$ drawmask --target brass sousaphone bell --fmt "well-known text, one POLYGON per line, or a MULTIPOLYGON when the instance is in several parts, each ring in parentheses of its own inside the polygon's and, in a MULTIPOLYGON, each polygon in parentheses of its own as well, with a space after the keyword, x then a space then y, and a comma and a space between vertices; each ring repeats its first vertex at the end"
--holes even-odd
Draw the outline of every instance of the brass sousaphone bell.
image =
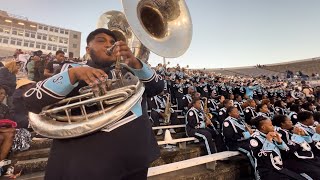
MULTIPOLYGON (((144 90, 144 85, 137 77, 129 73, 121 76, 121 80, 117 79, 108 79, 98 88, 82 88, 80 95, 64 99, 56 103, 43 108, 39 114, 29 112, 30 124, 36 133, 46 137, 59 139, 79 137, 102 129, 108 131, 121 126, 125 118, 123 118, 142 97, 144 90), (76 109, 82 113, 76 115, 72 112, 76 109), (91 113, 88 109, 93 108, 98 110, 91 113)), ((172 58, 180 56, 188 49, 192 38, 192 24, 188 9, 184 0, 122 0, 124 10, 124 14, 118 11, 110 11, 101 15, 97 24, 98 28, 104 27, 109 29, 114 32, 118 39, 126 42, 132 49, 136 57, 143 61, 147 61, 149 56, 149 50, 160 56, 165 57, 172 58)))

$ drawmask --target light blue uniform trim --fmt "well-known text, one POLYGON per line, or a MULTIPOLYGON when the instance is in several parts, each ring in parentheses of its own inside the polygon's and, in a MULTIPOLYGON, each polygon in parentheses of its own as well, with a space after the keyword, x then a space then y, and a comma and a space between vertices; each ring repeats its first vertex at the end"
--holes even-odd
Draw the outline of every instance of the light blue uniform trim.
POLYGON ((256 169, 257 165, 257 161, 255 157, 251 154, 251 152, 239 147, 238 150, 239 151, 245 153, 248 158, 249 158, 251 165, 253 168, 255 172, 255 176, 257 176, 257 171, 256 169))
POLYGON ((140 100, 132 107, 131 112, 135 114, 137 116, 135 117, 140 117, 142 115, 142 111, 141 102, 140 100))
POLYGON ((206 127, 205 122, 201 121, 200 124, 200 128, 205 128, 206 127))
POLYGON ((139 59, 139 61, 142 65, 142 68, 140 69, 134 69, 130 67, 128 67, 134 74, 135 75, 141 80, 149 80, 154 75, 154 71, 146 64, 143 61, 142 63, 139 59))
POLYGON ((212 154, 208 143, 208 139, 203 135, 199 133, 195 133, 195 135, 201 137, 203 139, 204 139, 206 147, 208 154, 208 155, 212 154))
POLYGON ((304 142, 306 140, 304 138, 296 134, 293 134, 291 138, 292 141, 298 144, 300 144, 304 142))
POLYGON ((279 143, 275 142, 276 146, 280 149, 283 150, 287 150, 288 148, 288 146, 284 143, 286 142, 282 142, 282 144, 277 144, 279 143))
POLYGON ((267 139, 263 144, 263 145, 262 149, 266 151, 274 151, 272 150, 276 149, 275 143, 274 145, 273 143, 268 141, 267 139))
POLYGON ((249 139, 251 136, 249 132, 243 132, 244 139, 249 139))
POLYGON ((311 143, 312 141, 312 140, 311 136, 307 135, 306 136, 302 136, 307 143, 311 143))
POLYGON ((319 142, 320 140, 320 134, 316 133, 312 136, 312 140, 316 142, 319 142))
POLYGON ((74 63, 65 63, 62 67, 60 71, 61 72, 66 71, 70 68, 78 67, 82 66, 80 67, 87 67, 89 66, 85 65, 74 63))
POLYGON ((71 84, 68 71, 64 71, 51 77, 43 84, 43 88, 44 87, 50 91, 60 96, 65 96, 69 94, 74 88, 78 86, 78 82, 73 85, 71 84))

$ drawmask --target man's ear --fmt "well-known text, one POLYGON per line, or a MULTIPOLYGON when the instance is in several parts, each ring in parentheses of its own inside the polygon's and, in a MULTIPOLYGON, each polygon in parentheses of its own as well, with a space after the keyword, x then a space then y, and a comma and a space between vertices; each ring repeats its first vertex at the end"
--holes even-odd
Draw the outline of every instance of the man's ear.
POLYGON ((89 54, 90 52, 90 47, 88 46, 86 46, 86 53, 89 54))

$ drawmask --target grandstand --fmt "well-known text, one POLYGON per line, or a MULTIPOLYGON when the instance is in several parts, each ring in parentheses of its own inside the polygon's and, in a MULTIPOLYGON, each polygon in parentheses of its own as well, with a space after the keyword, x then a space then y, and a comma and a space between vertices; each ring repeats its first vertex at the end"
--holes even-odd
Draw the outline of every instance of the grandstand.
POLYGON ((222 68, 210 69, 206 69, 206 71, 212 71, 218 74, 229 75, 235 75, 252 77, 265 76, 269 77, 276 76, 281 77, 279 78, 284 78, 286 74, 286 71, 291 71, 294 73, 300 71, 304 74, 310 76, 314 73, 315 73, 319 72, 320 68, 320 57, 315 57, 313 58, 304 59, 280 63, 268 64, 256 66, 237 67, 231 68, 222 68))

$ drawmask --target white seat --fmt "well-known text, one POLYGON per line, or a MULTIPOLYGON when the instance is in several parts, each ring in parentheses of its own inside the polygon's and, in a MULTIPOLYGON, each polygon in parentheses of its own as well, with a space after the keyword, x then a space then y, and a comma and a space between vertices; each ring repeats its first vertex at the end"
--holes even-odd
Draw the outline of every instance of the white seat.
POLYGON ((214 170, 216 165, 215 161, 220 160, 239 155, 241 153, 237 151, 225 151, 223 152, 217 153, 200 157, 190 159, 178 162, 163 165, 149 168, 148 171, 148 177, 150 177, 167 173, 191 167, 196 166, 203 164, 206 164, 207 168, 210 169, 214 170))

